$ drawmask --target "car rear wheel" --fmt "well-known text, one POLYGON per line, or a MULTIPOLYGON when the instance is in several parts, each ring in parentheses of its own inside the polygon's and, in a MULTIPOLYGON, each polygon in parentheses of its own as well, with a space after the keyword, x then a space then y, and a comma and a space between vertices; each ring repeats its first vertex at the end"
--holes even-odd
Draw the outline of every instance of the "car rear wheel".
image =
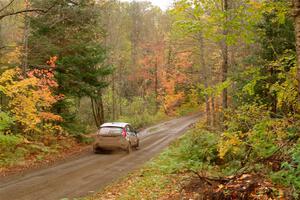
POLYGON ((93 151, 95 154, 99 154, 103 152, 102 151, 99 147, 95 146, 93 147, 93 151))

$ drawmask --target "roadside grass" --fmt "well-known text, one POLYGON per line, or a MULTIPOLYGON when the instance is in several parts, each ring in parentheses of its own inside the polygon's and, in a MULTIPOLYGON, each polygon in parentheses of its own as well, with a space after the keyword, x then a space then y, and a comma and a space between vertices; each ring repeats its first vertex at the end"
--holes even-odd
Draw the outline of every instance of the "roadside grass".
POLYGON ((172 174, 164 174, 158 169, 152 167, 151 164, 156 162, 156 158, 147 165, 143 169, 135 171, 124 178, 112 184, 104 189, 101 193, 95 194, 90 197, 85 198, 82 200, 112 200, 116 199, 123 200, 136 200, 147 199, 151 200, 162 199, 168 199, 169 196, 179 194, 180 190, 180 185, 177 184, 181 181, 179 176, 172 174))
POLYGON ((54 137, 51 137, 51 142, 49 139, 46 141, 34 141, 29 141, 24 137, 20 135, 0 135, 0 176, 5 176, 11 173, 13 173, 27 169, 32 168, 38 167, 39 165, 48 164, 65 158, 77 153, 81 152, 86 147, 86 143, 78 143, 74 138, 66 137, 58 139, 54 137))
POLYGON ((80 152, 95 140, 89 135, 87 135, 89 130, 83 128, 83 125, 78 125, 78 122, 76 126, 75 124, 72 128, 64 128, 69 131, 64 131, 60 133, 51 132, 51 130, 46 129, 38 134, 34 133, 26 133, 28 134, 7 131, 9 132, 4 133, 0 131, 0 176, 4 176, 31 168, 35 168, 41 165, 48 164, 60 160, 64 159, 70 156, 80 152))

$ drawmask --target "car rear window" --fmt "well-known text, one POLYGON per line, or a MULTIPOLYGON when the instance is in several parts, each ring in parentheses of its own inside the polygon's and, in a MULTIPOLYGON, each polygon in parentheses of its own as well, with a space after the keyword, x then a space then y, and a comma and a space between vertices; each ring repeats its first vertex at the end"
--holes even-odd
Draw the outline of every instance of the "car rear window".
POLYGON ((118 127, 104 127, 100 128, 99 134, 103 135, 114 134, 112 135, 117 135, 122 134, 122 128, 118 127))

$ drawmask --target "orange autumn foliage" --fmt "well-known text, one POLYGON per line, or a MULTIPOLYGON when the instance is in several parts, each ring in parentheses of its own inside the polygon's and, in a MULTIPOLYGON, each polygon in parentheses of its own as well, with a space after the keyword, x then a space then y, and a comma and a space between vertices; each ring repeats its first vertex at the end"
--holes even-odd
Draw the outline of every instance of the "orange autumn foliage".
POLYGON ((174 58, 171 63, 167 63, 165 41, 153 43, 147 43, 143 45, 144 53, 143 58, 138 62, 141 66, 134 75, 133 79, 140 83, 142 89, 146 94, 150 94, 157 90, 157 101, 160 102, 166 114, 171 115, 175 114, 174 109, 179 106, 185 97, 185 93, 179 87, 188 83, 188 78, 186 74, 186 70, 192 66, 192 62, 190 60, 190 52, 179 53, 175 54, 174 58))
POLYGON ((185 92, 178 88, 183 85, 187 85, 189 80, 185 72, 186 70, 192 66, 192 63, 189 58, 190 58, 190 53, 176 53, 174 61, 173 59, 172 65, 169 69, 164 71, 163 76, 161 81, 162 87, 162 91, 161 100, 163 103, 163 107, 165 111, 168 115, 174 115, 175 113, 175 108, 181 105, 181 104, 185 97, 185 92))
POLYGON ((143 91, 145 91, 146 95, 150 94, 157 89, 161 86, 157 85, 155 85, 160 83, 164 72, 163 66, 165 65, 165 60, 164 56, 165 46, 164 42, 157 42, 155 43, 146 43, 142 45, 142 47, 144 51, 144 53, 142 57, 139 61, 139 65, 142 67, 139 67, 133 77, 141 86, 143 91))

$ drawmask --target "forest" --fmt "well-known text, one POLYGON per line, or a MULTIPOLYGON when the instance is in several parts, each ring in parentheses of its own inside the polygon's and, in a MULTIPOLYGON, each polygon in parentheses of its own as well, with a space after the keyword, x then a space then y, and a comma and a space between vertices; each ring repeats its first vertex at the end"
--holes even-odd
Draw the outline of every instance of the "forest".
POLYGON ((195 113, 203 113, 201 120, 181 139, 159 158, 156 164, 164 167, 163 174, 190 172, 205 180, 210 189, 202 194, 230 195, 232 180, 238 181, 244 175, 249 175, 258 182, 269 181, 273 188, 265 192, 257 186, 255 192, 262 194, 252 199, 274 198, 297 199, 300 195, 300 0, 176 0, 166 11, 147 1, 91 0, 1 0, 0 5, 0 172, 15 166, 46 159, 49 155, 58 153, 79 145, 89 145, 93 139, 89 136, 103 123, 109 121, 126 121, 139 130, 153 124, 170 119, 195 113), (223 184, 214 188, 216 181, 223 184))

